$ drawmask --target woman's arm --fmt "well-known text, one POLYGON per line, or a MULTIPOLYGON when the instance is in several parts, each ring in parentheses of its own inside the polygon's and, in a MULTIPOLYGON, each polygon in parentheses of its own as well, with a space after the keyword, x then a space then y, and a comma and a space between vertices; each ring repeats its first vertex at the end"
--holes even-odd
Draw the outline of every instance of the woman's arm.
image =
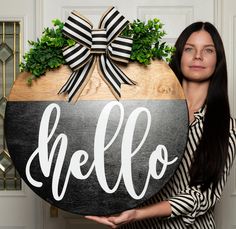
POLYGON ((213 207, 220 198, 222 193, 232 166, 235 157, 236 151, 236 124, 235 119, 231 118, 230 123, 230 134, 229 141, 228 154, 226 162, 221 178, 218 183, 216 188, 213 191, 211 186, 206 191, 202 192, 199 187, 190 187, 185 190, 181 191, 178 195, 171 197, 168 200, 171 206, 172 210, 171 217, 181 216, 186 225, 192 224, 198 216, 205 214, 209 209, 213 207))
POLYGON ((112 228, 117 228, 122 225, 135 221, 142 220, 147 218, 160 217, 169 217, 171 214, 171 206, 168 201, 163 201, 158 203, 140 208, 137 208, 125 211, 117 215, 110 216, 104 217, 106 216, 86 216, 85 218, 104 224, 111 227, 112 228))
POLYGON ((213 191, 211 187, 202 193, 199 187, 189 187, 181 191, 178 195, 171 197, 167 200, 151 205, 126 211, 120 214, 114 216, 104 217, 91 216, 85 217, 100 223, 102 223, 111 227, 112 228, 117 228, 122 225, 131 222, 148 218, 157 217, 174 217, 181 216, 186 225, 193 224, 196 218, 197 217, 204 214, 211 208, 215 205, 216 201, 220 199, 221 195, 231 168, 232 164, 234 160, 236 148, 236 124, 234 119, 231 119, 231 124, 229 144, 229 150, 227 159, 222 176, 215 190, 213 191))

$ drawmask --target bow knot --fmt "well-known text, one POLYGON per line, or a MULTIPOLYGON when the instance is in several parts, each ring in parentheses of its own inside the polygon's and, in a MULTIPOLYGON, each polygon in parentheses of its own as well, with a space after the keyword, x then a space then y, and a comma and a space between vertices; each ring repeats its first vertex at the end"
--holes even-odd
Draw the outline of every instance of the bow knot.
POLYGON ((65 48, 63 51, 63 55, 67 63, 73 71, 68 80, 58 93, 68 93, 70 102, 75 95, 76 94, 80 94, 91 76, 93 67, 96 62, 96 58, 98 58, 98 66, 102 75, 102 77, 108 85, 114 95, 118 100, 120 97, 120 88, 122 83, 131 85, 136 84, 126 76, 113 61, 117 60, 128 64, 131 53, 132 45, 132 39, 118 36, 128 23, 128 21, 113 7, 105 13, 100 22, 98 29, 93 29, 93 25, 85 18, 74 11, 69 16, 63 28, 63 34, 68 37, 69 37, 77 42, 74 46, 65 48))
POLYGON ((92 30, 92 40, 91 53, 106 53, 108 43, 106 35, 106 30, 104 29, 100 29, 102 30, 92 30))

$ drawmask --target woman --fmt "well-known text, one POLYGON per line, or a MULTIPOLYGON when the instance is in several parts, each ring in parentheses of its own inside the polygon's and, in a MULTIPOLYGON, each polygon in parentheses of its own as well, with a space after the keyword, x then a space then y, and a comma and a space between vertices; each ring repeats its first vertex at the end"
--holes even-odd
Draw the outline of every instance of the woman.
POLYGON ((230 114, 227 90, 227 74, 225 54, 222 41, 219 34, 214 26, 210 23, 196 22, 187 27, 181 34, 176 43, 176 51, 173 57, 170 66, 173 70, 181 83, 185 94, 189 111, 189 136, 188 141, 183 159, 178 169, 175 174, 165 187, 154 197, 142 206, 136 209, 129 210, 115 216, 104 217, 88 216, 87 218, 109 226, 113 229, 118 227, 134 229, 143 228, 161 228, 165 229, 172 228, 180 229, 187 228, 215 228, 213 212, 216 201, 219 200, 233 161, 236 149, 236 124, 234 119, 230 118, 230 114))

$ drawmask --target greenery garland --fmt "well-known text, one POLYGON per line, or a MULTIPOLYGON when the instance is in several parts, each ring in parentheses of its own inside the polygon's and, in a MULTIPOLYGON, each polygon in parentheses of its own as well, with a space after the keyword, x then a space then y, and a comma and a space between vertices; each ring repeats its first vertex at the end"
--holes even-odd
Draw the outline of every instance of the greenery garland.
POLYGON ((33 75, 28 78, 28 84, 31 84, 33 79, 38 78, 46 73, 47 70, 51 70, 57 68, 65 63, 65 61, 62 53, 62 49, 67 46, 72 46, 76 42, 63 36, 62 31, 64 23, 57 19, 52 21, 54 28, 45 28, 43 32, 42 37, 36 41, 28 41, 32 48, 27 52, 23 56, 24 62, 20 63, 20 70, 23 71, 29 72, 33 75))
MULTIPOLYGON (((31 84, 33 79, 38 78, 46 73, 47 70, 51 70, 57 68, 62 65, 66 63, 63 56, 62 51, 66 46, 73 46, 75 43, 75 41, 64 36, 62 30, 64 25, 65 24, 58 19, 52 21, 54 28, 45 28, 43 32, 42 37, 36 41, 28 41, 32 47, 23 57, 24 61, 20 65, 20 70, 23 71, 29 72, 33 75, 28 78, 28 84, 31 84)), ((148 22, 146 23, 139 20, 135 20, 126 27, 122 32, 121 36, 132 37, 133 39, 133 43, 131 57, 131 61, 136 61, 142 64, 146 65, 150 64, 152 59, 156 59, 169 61, 174 51, 174 47, 168 45, 164 42, 161 43, 161 40, 166 33, 163 29, 163 25, 158 18, 154 18, 156 19, 146 21, 148 22)))
POLYGON ((166 42, 161 42, 162 38, 167 34, 163 29, 163 25, 159 19, 155 18, 152 20, 148 20, 147 23, 140 21, 139 19, 135 20, 126 27, 122 33, 123 36, 133 37, 133 43, 132 47, 131 60, 136 61, 142 64, 146 65, 150 64, 152 59, 157 59, 161 60, 163 59, 168 62, 169 62, 172 55, 175 49, 175 48, 171 46, 166 44, 166 42))

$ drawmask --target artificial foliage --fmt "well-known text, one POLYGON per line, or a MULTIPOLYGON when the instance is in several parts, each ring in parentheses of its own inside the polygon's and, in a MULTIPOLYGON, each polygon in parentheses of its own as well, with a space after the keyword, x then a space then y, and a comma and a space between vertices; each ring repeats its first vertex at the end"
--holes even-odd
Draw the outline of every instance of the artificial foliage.
POLYGON ((21 71, 25 71, 29 72, 33 75, 28 78, 28 83, 31 84, 34 78, 38 78, 46 73, 47 70, 51 70, 57 68, 65 63, 65 61, 62 52, 63 48, 67 46, 71 46, 75 44, 74 40, 66 38, 62 33, 62 31, 64 24, 60 20, 57 19, 52 21, 54 28, 45 28, 42 34, 42 37, 36 41, 28 41, 31 46, 32 46, 30 50, 23 55, 24 62, 21 63, 20 66, 21 71))
POLYGON ((152 59, 156 59, 163 60, 169 62, 172 55, 174 51, 174 47, 166 44, 166 42, 161 42, 162 38, 167 34, 163 29, 163 25, 159 19, 155 18, 152 20, 148 20, 147 23, 143 22, 138 19, 129 24, 122 33, 123 36, 133 37, 133 43, 132 47, 131 60, 136 61, 142 64, 146 65, 150 64, 152 59))
MULTIPOLYGON (((57 68, 62 65, 66 63, 63 56, 62 51, 66 46, 73 46, 76 42, 68 38, 63 35, 62 30, 64 25, 65 24, 58 19, 52 21, 54 28, 45 28, 42 34, 42 37, 37 39, 37 41, 29 41, 29 43, 32 47, 23 57, 24 61, 20 65, 21 71, 31 72, 32 76, 28 78, 28 83, 31 84, 33 79, 38 78, 46 73, 47 70, 51 70, 57 68)), ((133 41, 131 57, 131 61, 136 61, 142 64, 146 65, 150 64, 152 59, 164 60, 168 62, 174 50, 174 47, 168 45, 164 42, 161 42, 162 38, 166 35, 165 31, 163 29, 163 25, 158 18, 154 18, 156 19, 146 21, 147 23, 143 22, 138 19, 129 24, 122 32, 121 36, 132 37, 133 41)))

